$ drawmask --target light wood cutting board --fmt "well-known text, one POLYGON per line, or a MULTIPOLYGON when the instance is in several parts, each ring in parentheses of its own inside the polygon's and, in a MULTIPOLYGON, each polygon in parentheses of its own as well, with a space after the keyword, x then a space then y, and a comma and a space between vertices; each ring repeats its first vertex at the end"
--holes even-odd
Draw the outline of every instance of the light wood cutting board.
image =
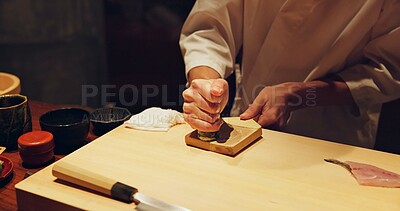
MULTIPOLYGON (((382 152, 269 130, 262 130, 262 137, 233 157, 188 146, 184 142, 184 136, 192 131, 189 125, 181 124, 173 127, 167 132, 140 131, 120 126, 61 159, 61 161, 76 164, 97 174, 104 175, 114 180, 136 187, 142 193, 172 204, 179 205, 194 210, 280 210, 284 211, 301 210, 338 210, 343 211, 366 210, 400 210, 400 189, 390 188, 381 188, 360 186, 346 170, 325 162, 323 158, 336 158, 340 160, 350 160, 372 164, 396 172, 400 169, 400 156, 382 152)), ((135 204, 121 202, 85 189, 59 182, 52 174, 53 164, 20 182, 15 186, 19 210, 119 210, 135 210, 135 204)))
POLYGON ((197 130, 195 130, 185 136, 185 141, 187 145, 223 154, 233 156, 235 155, 255 141, 260 138, 262 133, 261 126, 253 120, 242 120, 238 117, 227 117, 223 119, 225 123, 221 128, 219 134, 220 138, 215 141, 209 142, 203 141, 198 138, 197 130))

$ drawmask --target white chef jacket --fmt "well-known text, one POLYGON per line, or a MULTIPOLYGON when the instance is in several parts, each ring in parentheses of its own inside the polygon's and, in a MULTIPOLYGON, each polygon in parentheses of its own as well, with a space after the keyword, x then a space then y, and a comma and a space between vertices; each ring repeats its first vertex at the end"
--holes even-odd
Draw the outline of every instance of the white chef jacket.
POLYGON ((186 66, 186 73, 196 66, 209 66, 218 72, 224 79, 233 72, 236 54, 242 46, 243 50, 241 73, 241 101, 235 103, 243 112, 263 87, 286 82, 308 82, 335 73, 346 82, 357 105, 312 107, 313 101, 319 95, 311 87, 306 99, 311 107, 298 110, 293 112, 284 131, 291 133, 359 146, 373 148, 377 129, 381 104, 400 97, 400 0, 197 0, 183 27, 180 43, 186 66))

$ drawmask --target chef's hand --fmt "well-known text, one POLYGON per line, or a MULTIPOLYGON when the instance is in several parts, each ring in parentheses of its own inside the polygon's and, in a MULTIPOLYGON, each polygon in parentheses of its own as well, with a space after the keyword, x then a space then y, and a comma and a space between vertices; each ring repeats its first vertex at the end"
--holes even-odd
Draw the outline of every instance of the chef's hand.
POLYGON ((290 114, 294 109, 297 105, 299 101, 298 95, 295 94, 295 90, 299 87, 296 83, 285 83, 274 86, 269 86, 264 88, 258 95, 255 99, 252 104, 250 104, 246 111, 240 115, 240 118, 244 120, 251 119, 255 119, 262 127, 267 128, 278 130, 282 130, 286 124, 290 114))
POLYGON ((190 87, 183 92, 184 103, 183 108, 185 121, 193 128, 202 131, 207 132, 211 132, 218 131, 222 123, 220 116, 220 114, 226 105, 228 101, 229 92, 228 85, 227 81, 223 79, 195 79, 190 82, 190 87))

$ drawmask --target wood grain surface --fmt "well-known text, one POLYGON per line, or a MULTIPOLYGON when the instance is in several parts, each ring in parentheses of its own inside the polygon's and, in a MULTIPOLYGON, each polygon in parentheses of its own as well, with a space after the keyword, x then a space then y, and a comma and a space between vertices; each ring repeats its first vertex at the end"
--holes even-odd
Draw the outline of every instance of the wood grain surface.
MULTIPOLYGON (((400 210, 400 189, 359 186, 355 179, 343 168, 327 163, 322 159, 331 158, 367 163, 395 172, 400 172, 400 156, 382 152, 267 130, 262 130, 262 138, 234 157, 224 155, 187 146, 183 137, 192 130, 188 124, 182 124, 172 128, 167 132, 159 132, 139 131, 121 126, 65 157, 61 161, 77 164, 98 174, 137 188, 141 193, 194 210, 396 210, 400 210)), ((51 173, 52 166, 49 166, 16 185, 19 208, 23 210, 35 208, 39 210, 43 208, 70 210, 132 210, 136 205, 118 201, 104 195, 57 180, 51 173)))
MULTIPOLYGON (((5 180, 0 182, 0 198, 1 196, 0 205, 0 210, 17 210, 16 195, 14 185, 23 180, 26 173, 33 174, 38 171, 44 168, 47 165, 36 167, 30 167, 23 164, 17 149, 14 151, 7 151, 2 153, 2 156, 9 158, 14 164, 13 175, 5 180)), ((59 105, 55 105, 41 102, 29 100, 29 104, 31 112, 32 118, 32 129, 35 131, 40 130, 39 118, 43 114, 51 110, 59 108, 64 106, 59 105)), ((88 143, 98 137, 90 133, 87 139, 88 143)), ((56 155, 55 160, 61 159, 65 155, 56 155)))
POLYGON ((251 119, 250 120, 242 121, 237 118, 233 117, 226 117, 223 124, 220 129, 217 140, 209 142, 200 140, 198 137, 198 132, 199 131, 195 130, 185 136, 185 143, 188 145, 211 151, 218 153, 234 156, 235 155, 258 139, 262 135, 261 126, 251 119))

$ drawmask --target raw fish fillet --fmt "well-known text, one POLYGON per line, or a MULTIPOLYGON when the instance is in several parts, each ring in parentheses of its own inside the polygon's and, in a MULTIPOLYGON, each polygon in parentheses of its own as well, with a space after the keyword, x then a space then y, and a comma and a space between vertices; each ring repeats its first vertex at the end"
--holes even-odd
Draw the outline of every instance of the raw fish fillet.
POLYGON ((343 162, 333 159, 323 159, 327 162, 333 163, 341 166, 347 169, 355 178, 360 185, 371 186, 383 187, 394 188, 400 188, 400 175, 377 167, 372 165, 355 162, 349 161, 343 162))

